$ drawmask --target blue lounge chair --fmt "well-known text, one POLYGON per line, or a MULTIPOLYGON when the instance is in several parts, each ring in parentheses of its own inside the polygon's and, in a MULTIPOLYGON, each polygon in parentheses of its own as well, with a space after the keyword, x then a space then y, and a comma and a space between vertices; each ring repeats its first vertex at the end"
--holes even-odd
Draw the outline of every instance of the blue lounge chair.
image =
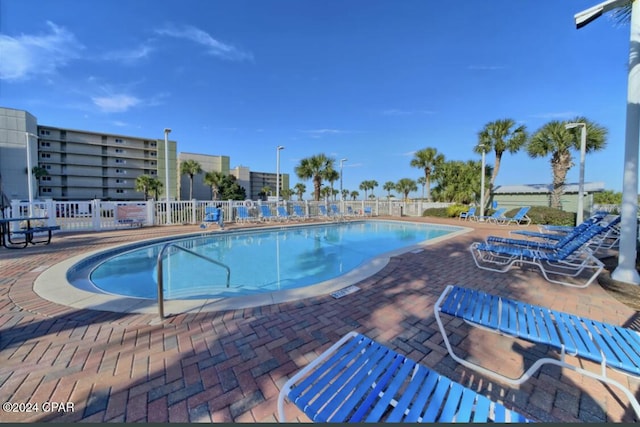
POLYGON ((283 206, 278 206, 277 209, 277 216, 278 220, 283 221, 289 221, 290 217, 285 207, 283 206))
POLYGON ((366 216, 372 216, 372 208, 369 206, 365 207, 364 207, 363 211, 363 215, 366 216))
POLYGON ((458 286, 448 285, 435 304, 434 313, 439 328, 450 356, 459 363, 466 367, 513 385, 520 385, 529 378, 544 364, 554 364, 617 387, 625 394, 638 417, 640 417, 640 404, 629 388, 607 375, 607 369, 613 369, 626 375, 636 377, 640 376, 640 335, 637 331, 542 307, 458 286), (504 335, 538 344, 546 345, 559 352, 559 357, 544 357, 537 360, 518 378, 511 378, 488 369, 476 363, 458 356, 453 350, 441 318, 441 313, 461 319, 470 325, 504 335), (589 371, 584 363, 570 363, 565 360, 566 355, 600 364, 600 372, 589 371))
POLYGON ((292 219, 301 220, 305 219, 307 217, 306 216, 301 206, 299 205, 293 205, 293 212, 292 219))
POLYGON ((506 212, 506 208, 498 208, 492 215, 486 216, 476 216, 476 221, 480 221, 493 222, 497 223, 498 220, 503 217, 504 213, 506 212))
POLYGON ((267 205, 260 205, 260 219, 263 221, 271 221, 275 218, 274 217, 271 213, 270 207, 267 205))
POLYGON ((236 209, 237 215, 235 220, 239 223, 243 223, 241 222, 248 223, 254 221, 255 219, 254 217, 250 215, 249 210, 246 206, 237 206, 236 209))
POLYGON ((597 213, 586 219, 583 223, 576 226, 557 226, 543 225, 539 226, 540 231, 538 232, 526 230, 514 230, 510 231, 510 234, 516 234, 534 238, 538 238, 546 240, 562 240, 566 234, 571 233, 577 230, 583 229, 604 219, 607 215, 606 211, 605 213, 597 213), (544 227, 559 227, 557 228, 551 228, 545 231, 544 227))
POLYGON ((475 242, 471 244, 470 250, 477 267, 485 270, 503 273, 509 271, 512 267, 523 264, 530 264, 538 267, 547 281, 567 286, 582 288, 589 286, 592 282, 604 269, 604 264, 594 256, 588 245, 594 237, 603 232, 604 228, 600 224, 595 224, 587 230, 556 251, 550 250, 533 249, 509 245, 501 245, 483 242, 475 242), (575 278, 583 272, 583 271, 594 270, 593 274, 583 283, 568 282, 565 278, 575 278))
POLYGON ((199 228, 207 228, 209 224, 213 223, 217 223, 221 229, 224 229, 223 213, 222 209, 217 207, 211 206, 205 206, 205 215, 201 224, 199 228))
POLYGON ((513 223, 517 225, 522 225, 527 226, 531 223, 531 219, 526 215, 530 208, 529 206, 522 206, 519 210, 514 216, 510 217, 503 216, 496 219, 496 223, 500 225, 509 225, 513 223))
POLYGON ((337 219, 343 218, 343 216, 336 204, 331 204, 330 207, 330 215, 337 219))
POLYGON ((472 389, 467 388, 408 358, 356 332, 350 332, 287 381, 279 393, 277 406, 280 422, 285 422, 284 402, 286 398, 304 412, 312 421, 337 423, 356 422, 488 422, 529 422, 527 418, 518 413, 490 400, 472 389))
POLYGON ((465 219, 466 220, 470 220, 475 218, 476 207, 475 206, 471 206, 466 212, 461 212, 459 216, 459 220, 465 219))
POLYGON ((319 215, 322 218, 330 218, 330 216, 325 205, 318 205, 319 215))

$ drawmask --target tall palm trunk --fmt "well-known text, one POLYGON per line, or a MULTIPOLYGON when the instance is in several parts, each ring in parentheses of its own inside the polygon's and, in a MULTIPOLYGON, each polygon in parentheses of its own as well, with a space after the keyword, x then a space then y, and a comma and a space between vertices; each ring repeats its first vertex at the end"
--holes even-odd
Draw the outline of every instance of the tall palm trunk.
POLYGON ((314 197, 315 201, 319 201, 320 199, 320 193, 322 182, 322 178, 318 175, 316 175, 313 180, 314 184, 314 197))
POLYGON ((427 168, 425 171, 425 176, 426 184, 425 182, 426 192, 426 198, 427 202, 431 202, 430 181, 430 172, 427 168))
POLYGON ((553 174, 553 185, 551 197, 551 208, 561 209, 561 199, 563 192, 566 176, 568 171, 572 165, 572 155, 567 151, 563 151, 554 154, 551 159, 551 163, 553 174))
POLYGON ((485 193, 484 194, 485 208, 487 207, 490 199, 491 192, 494 187, 494 184, 498 174, 501 162, 502 153, 496 153, 495 159, 495 163, 493 171, 490 180, 488 188, 484 189, 485 193))

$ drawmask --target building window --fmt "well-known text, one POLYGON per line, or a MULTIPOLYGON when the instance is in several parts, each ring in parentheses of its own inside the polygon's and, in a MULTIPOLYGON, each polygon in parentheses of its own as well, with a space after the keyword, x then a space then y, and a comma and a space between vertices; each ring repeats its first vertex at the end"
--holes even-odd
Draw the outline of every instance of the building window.
POLYGON ((43 176, 39 179, 42 181, 51 181, 52 179, 52 177, 50 176, 43 176))
POLYGON ((51 146, 50 142, 45 141, 41 141, 40 144, 41 147, 49 147, 51 146))
POLYGON ((157 172, 152 170, 151 172, 150 170, 150 175, 156 175, 157 173, 157 172))
POLYGON ((116 193, 120 193, 121 194, 126 193, 126 190, 122 189, 116 189, 116 193))
POLYGON ((116 169, 116 174, 126 174, 126 170, 120 169, 116 169))
POLYGON ((124 140, 119 138, 116 138, 115 141, 116 143, 123 144, 124 142, 124 140))
POLYGON ((152 147, 156 147, 157 146, 157 142, 151 142, 150 146, 152 147))
POLYGON ((119 154, 126 152, 122 149, 115 149, 115 152, 119 154))
POLYGON ((157 152, 153 151, 151 153, 150 151, 150 156, 155 157, 157 157, 157 152))
POLYGON ((51 165, 45 164, 47 165, 42 165, 43 168, 47 170, 51 170, 51 165))
POLYGON ((40 130, 40 134, 43 135, 50 135, 50 131, 48 130, 40 130))
POLYGON ((51 154, 49 153, 41 153, 41 158, 51 158, 51 154))
POLYGON ((119 159, 119 158, 115 160, 115 162, 121 164, 125 164, 126 162, 126 160, 124 159, 119 159))
POLYGON ((150 165, 155 166, 156 165, 156 161, 152 161, 151 160, 150 165))
POLYGON ((42 189, 41 187, 41 192, 44 193, 51 193, 52 191, 52 189, 47 187, 43 187, 42 189))

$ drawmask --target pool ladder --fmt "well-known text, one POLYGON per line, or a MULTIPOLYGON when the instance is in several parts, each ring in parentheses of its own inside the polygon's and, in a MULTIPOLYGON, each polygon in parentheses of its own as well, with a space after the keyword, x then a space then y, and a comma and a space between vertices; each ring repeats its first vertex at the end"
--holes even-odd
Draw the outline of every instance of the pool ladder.
POLYGON ((227 271, 226 287, 229 288, 230 284, 230 269, 227 265, 215 260, 183 247, 174 242, 169 242, 163 246, 158 255, 156 267, 157 269, 158 295, 158 305, 159 315, 161 319, 165 319, 164 312, 164 300, 163 281, 164 283, 163 274, 162 261, 166 250, 172 246, 185 252, 210 262, 223 268, 227 271))

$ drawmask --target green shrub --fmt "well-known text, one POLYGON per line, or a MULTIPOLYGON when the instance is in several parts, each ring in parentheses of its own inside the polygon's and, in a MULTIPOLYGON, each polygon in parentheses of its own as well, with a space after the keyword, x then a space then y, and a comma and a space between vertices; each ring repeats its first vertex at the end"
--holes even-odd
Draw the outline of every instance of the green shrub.
POLYGON ((448 213, 447 208, 430 208, 424 210, 422 216, 429 216, 436 217, 445 218, 449 217, 448 213))
MULTIPOLYGON (((530 210, 527 212, 527 216, 532 219, 532 224, 551 225, 574 226, 576 219, 576 214, 572 212, 566 212, 562 210, 543 206, 532 206, 530 210)), ((519 208, 518 208, 505 212, 505 216, 510 217, 516 214, 519 208)))
POLYGON ((457 218, 459 218, 461 213, 466 212, 469 210, 469 206, 459 204, 455 204, 446 208, 448 217, 457 218))

